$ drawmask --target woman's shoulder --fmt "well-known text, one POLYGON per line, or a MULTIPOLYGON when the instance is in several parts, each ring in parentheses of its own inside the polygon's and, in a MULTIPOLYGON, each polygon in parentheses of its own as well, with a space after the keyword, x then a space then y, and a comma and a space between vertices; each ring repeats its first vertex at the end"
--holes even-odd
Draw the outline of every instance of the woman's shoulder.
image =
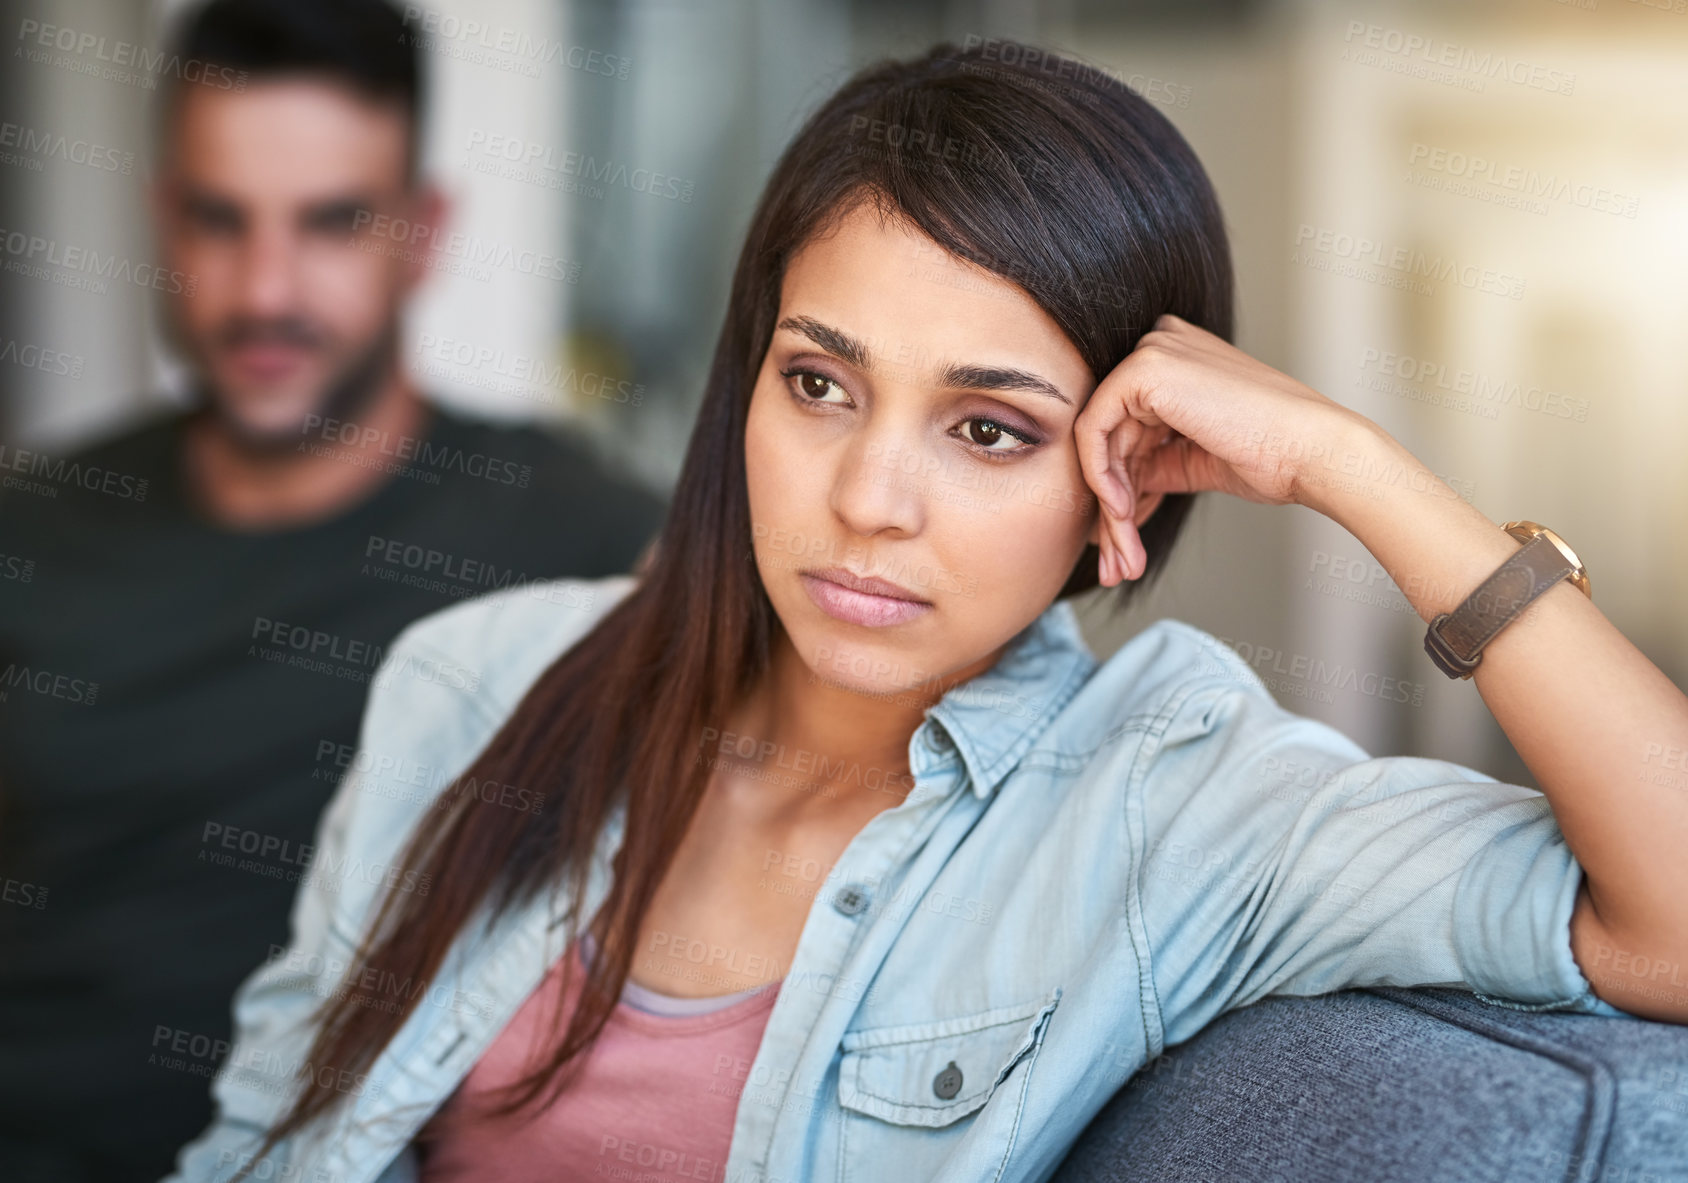
POLYGON ((1201 627, 1170 616, 1152 621, 1114 650, 1096 669, 1087 688, 1096 699, 1111 704, 1113 715, 1126 717, 1159 714, 1199 694, 1208 696, 1231 690, 1272 699, 1263 680, 1235 649, 1201 627))
MULTIPOLYGON (((1074 614, 1056 614, 1041 634, 1043 644, 1013 666, 1022 696, 1036 707, 1029 713, 1044 723, 1031 725, 1032 741, 1070 761, 1087 754, 1094 758, 1118 758, 1123 747, 1116 741, 1135 730, 1154 734, 1160 742, 1177 732, 1221 729, 1237 712, 1215 709, 1239 698, 1274 707, 1275 701, 1259 677, 1234 649, 1198 626, 1170 617, 1154 619, 1112 649, 1084 638, 1074 614), (1052 655, 1083 650, 1083 659, 1061 660, 1052 655)), ((977 741, 1003 732, 1002 720, 981 709, 969 721, 977 741)))
MULTIPOLYGON (((599 621, 635 586, 631 575, 585 580, 561 579, 514 586, 451 606, 414 621, 390 644, 371 683, 356 751, 347 761, 336 794, 325 811, 318 839, 320 855, 335 866, 391 865, 409 834, 482 750, 545 669, 599 621)), ((356 932, 374 891, 355 875, 335 888, 335 904, 350 932, 356 932)), ((538 810, 542 803, 531 786, 494 786, 520 808, 538 810)))
POLYGON ((503 715, 514 709, 527 689, 556 658, 592 630, 635 586, 635 576, 623 574, 593 579, 556 579, 519 584, 447 607, 413 621, 390 644, 372 694, 403 677, 444 682, 462 691, 488 715, 503 715))
POLYGON ((1268 683, 1256 667, 1277 668, 1277 651, 1260 646, 1238 645, 1185 621, 1169 617, 1155 620, 1125 642, 1099 666, 1086 685, 1081 706, 1089 716, 1081 735, 1099 759, 1130 758, 1158 767, 1170 757, 1197 767, 1234 761, 1273 768, 1273 754, 1296 753, 1293 759, 1309 766, 1344 767, 1370 758, 1364 749, 1334 725, 1281 703, 1274 689, 1293 694, 1297 685, 1314 685, 1314 675, 1268 683), (1123 746, 1108 742, 1128 732, 1141 732, 1145 742, 1123 746))

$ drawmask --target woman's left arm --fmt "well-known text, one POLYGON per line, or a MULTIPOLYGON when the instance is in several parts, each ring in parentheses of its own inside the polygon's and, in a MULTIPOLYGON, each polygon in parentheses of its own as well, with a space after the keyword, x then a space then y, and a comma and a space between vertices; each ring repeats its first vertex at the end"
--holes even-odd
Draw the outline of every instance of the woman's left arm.
MULTIPOLYGON (((1165 493, 1219 490, 1268 504, 1300 503, 1343 525, 1366 546, 1426 622, 1453 609, 1520 545, 1380 427, 1187 321, 1168 315, 1098 387, 1075 426, 1082 466, 1103 507, 1102 583, 1140 576, 1145 558, 1136 528, 1165 493)), ((1563 580, 1541 595, 1487 644, 1472 680, 1539 784, 1585 877, 1571 921, 1571 951, 1599 998, 1632 1014, 1688 1024, 1688 789, 1647 774, 1688 755, 1688 698, 1581 593, 1563 580)))

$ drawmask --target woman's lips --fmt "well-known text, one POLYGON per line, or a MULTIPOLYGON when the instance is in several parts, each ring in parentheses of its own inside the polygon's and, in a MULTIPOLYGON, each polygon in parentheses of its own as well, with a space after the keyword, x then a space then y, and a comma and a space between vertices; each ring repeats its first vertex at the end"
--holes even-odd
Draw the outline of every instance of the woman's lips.
POLYGON ((839 620, 868 627, 885 627, 909 622, 931 611, 934 606, 929 602, 913 598, 911 593, 885 580, 857 576, 839 567, 819 570, 799 572, 800 580, 811 599, 822 611, 839 620))

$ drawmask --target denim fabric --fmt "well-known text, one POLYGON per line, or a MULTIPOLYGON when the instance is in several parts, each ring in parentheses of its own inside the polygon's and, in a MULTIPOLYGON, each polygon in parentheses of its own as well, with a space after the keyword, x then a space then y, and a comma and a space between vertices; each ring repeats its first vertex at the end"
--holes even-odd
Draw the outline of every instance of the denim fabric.
MULTIPOLYGON (((1056 603, 1016 637, 992 669, 947 693, 926 715, 907 747, 915 787, 859 831, 821 884, 814 900, 740 1100, 724 1180, 1046 1180, 1101 1107, 1138 1068, 1227 1011, 1275 994, 1316 994, 1362 985, 1446 984, 1526 1008, 1621 1013, 1595 998, 1569 952, 1568 923, 1581 874, 1540 794, 1443 760, 1372 757, 1331 727, 1281 708, 1243 660, 1206 632, 1170 618, 1151 625, 1100 664, 1085 645, 1070 604, 1056 603)), ((323 818, 313 872, 296 899, 291 946, 262 965, 235 994, 236 1043, 213 1086, 218 1119, 180 1154, 177 1179, 225 1180, 279 1113, 309 1043, 308 1014, 344 975, 381 882, 404 883, 397 852, 444 782, 467 766, 540 673, 633 586, 621 577, 515 587, 416 622, 392 645, 373 683, 356 760, 323 818)), ((394 1183, 414 1173, 406 1146, 540 981, 571 935, 560 921, 565 901, 549 897, 466 933, 371 1072, 336 1082, 347 1096, 337 1115, 282 1145, 259 1177, 394 1183)), ((602 902, 625 819, 620 811, 599 837, 584 914, 602 902)), ((609 1146, 602 1173, 676 1170, 660 1146, 609 1146)))

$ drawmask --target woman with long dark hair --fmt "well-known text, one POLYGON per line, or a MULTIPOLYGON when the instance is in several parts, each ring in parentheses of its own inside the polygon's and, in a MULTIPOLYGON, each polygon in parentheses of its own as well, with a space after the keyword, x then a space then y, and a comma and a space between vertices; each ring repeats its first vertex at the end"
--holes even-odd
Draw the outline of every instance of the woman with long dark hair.
MULTIPOLYGON (((396 641, 373 684, 359 752, 324 821, 292 937, 237 993, 237 1038, 215 1087, 219 1119, 181 1154, 181 1178, 490 1179, 598 1177, 861 1180, 1047 1178, 1092 1115, 1136 1068, 1226 1010, 1266 997, 1374 984, 1459 984, 1501 1004, 1688 1020, 1682 983, 1613 968, 1688 959, 1688 800, 1638 776, 1647 752, 1688 749, 1688 700, 1591 605, 1580 569, 1539 529, 1500 530, 1374 424, 1232 347, 1232 271, 1219 208, 1201 165, 1165 117, 1117 81, 1069 59, 987 45, 864 69, 811 117, 773 169, 740 255, 702 407, 654 561, 637 576, 509 589, 426 618, 396 641), (1433 659, 1475 683, 1545 790, 1540 794, 1434 758, 1373 758, 1333 729, 1279 708, 1251 666, 1198 628, 1163 619, 1099 664, 1079 637, 1070 599, 1101 584, 1129 595, 1162 568, 1199 490, 1313 508, 1352 530, 1434 625, 1433 659)), ((1399 698, 1400 684, 1346 670, 1361 691, 1399 698)))

